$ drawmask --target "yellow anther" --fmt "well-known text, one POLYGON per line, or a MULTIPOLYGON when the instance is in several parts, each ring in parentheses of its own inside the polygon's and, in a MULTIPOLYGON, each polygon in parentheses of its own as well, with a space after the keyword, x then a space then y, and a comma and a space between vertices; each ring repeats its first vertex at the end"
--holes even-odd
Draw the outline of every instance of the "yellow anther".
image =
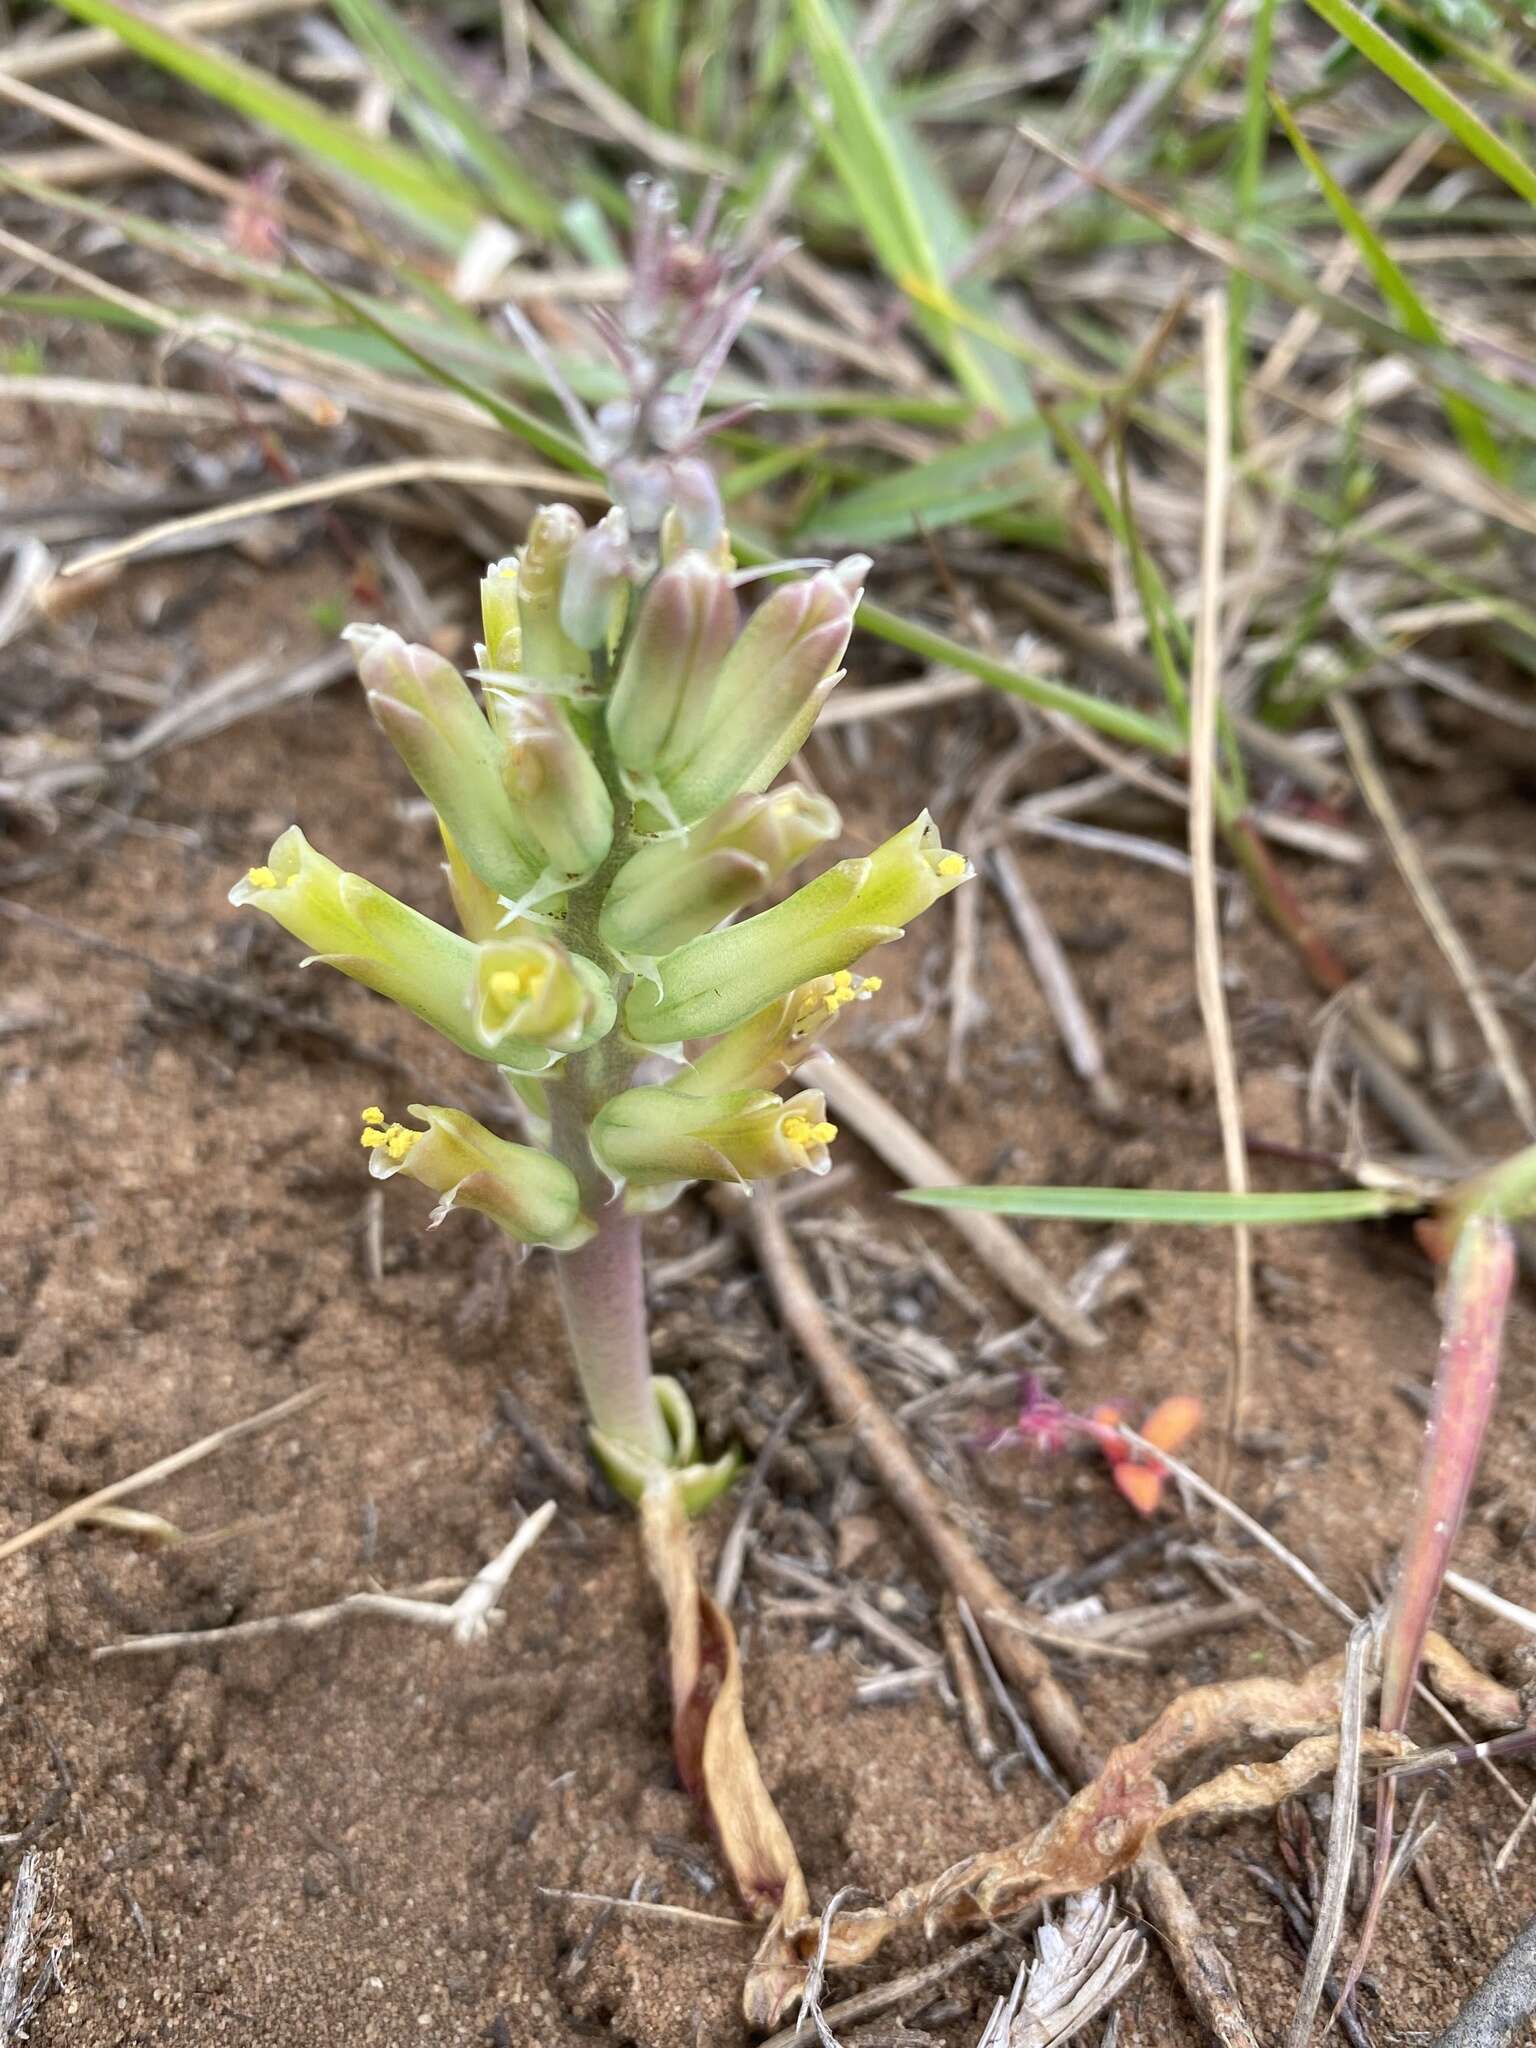
POLYGON ((948 878, 964 874, 967 867, 967 862, 964 856, 955 852, 947 853, 938 861, 936 871, 939 876, 948 878))
POLYGON ((422 1134, 403 1126, 395 1125, 390 1128, 386 1134, 386 1148, 391 1159, 398 1161, 404 1158, 422 1134))
POLYGON ((854 978, 851 970, 845 968, 836 972, 833 977, 834 987, 838 989, 848 989, 852 987, 854 978))
POLYGON ((799 1146, 803 1146, 810 1142, 813 1128, 808 1118, 798 1113, 786 1118, 782 1126, 783 1135, 789 1143, 799 1146))
POLYGON ((379 1126, 385 1123, 384 1113, 379 1106, 371 1106, 364 1109, 361 1113, 361 1120, 366 1125, 379 1126))
POLYGON ((861 993, 868 996, 872 996, 880 991, 883 986, 883 979, 878 976, 869 976, 864 979, 861 993))
POLYGON ((272 869, 266 866, 258 866, 248 870, 246 880, 249 886, 258 889, 271 889, 279 886, 278 878, 272 869))
POLYGON ((387 1143, 386 1133, 376 1128, 365 1128, 361 1134, 360 1141, 363 1147, 371 1151, 384 1147, 387 1143))
POLYGON ((811 1126, 810 1135, 814 1142, 824 1145, 830 1144, 838 1136, 838 1126, 828 1121, 823 1121, 811 1126))
POLYGON ((510 1009, 523 1001, 537 996, 547 979, 548 969, 539 964, 533 964, 525 968, 509 968, 496 971, 489 978, 489 990, 493 999, 505 1009, 510 1009))

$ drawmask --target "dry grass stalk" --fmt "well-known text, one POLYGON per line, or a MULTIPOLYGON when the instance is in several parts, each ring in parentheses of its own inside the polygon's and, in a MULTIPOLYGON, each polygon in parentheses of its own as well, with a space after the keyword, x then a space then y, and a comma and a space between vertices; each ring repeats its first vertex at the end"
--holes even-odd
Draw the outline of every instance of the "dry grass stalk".
MULTIPOLYGON (((961 1175, 845 1058, 821 1058, 802 1066, 797 1076, 805 1085, 821 1087, 833 1116, 853 1130, 893 1172, 911 1186, 960 1185, 961 1175)), ((1102 1344, 1103 1335, 1014 1233, 995 1217, 956 1208, 941 1213, 1015 1300, 1034 1311, 1069 1341, 1086 1348, 1102 1344)))
MULTIPOLYGON (((1189 845, 1192 868, 1197 999, 1210 1051, 1228 1187, 1236 1194, 1248 1192, 1247 1158, 1236 1057, 1222 979, 1222 955, 1215 855, 1217 726, 1222 693, 1222 592, 1230 479, 1230 380, 1226 298, 1213 291, 1203 303, 1206 457, 1199 600, 1194 641, 1190 704, 1189 845)), ((1223 1464, 1229 1470, 1249 1389, 1252 1307, 1251 1237, 1245 1225, 1232 1231, 1234 1274, 1232 1358, 1228 1379, 1223 1464)))
POLYGON ((1329 700, 1331 714, 1343 735, 1360 788, 1383 833, 1405 883, 1473 1013, 1506 1094, 1528 1135, 1536 1137, 1536 1100, 1503 1019, 1469 950, 1444 902, 1381 771, 1366 723, 1357 706, 1344 693, 1334 693, 1329 700))
POLYGON ((1116 1117, 1124 1107, 1123 1094, 1109 1073, 1099 1035, 1083 1001, 1067 957, 1009 849, 997 845, 987 855, 986 869, 998 890, 1052 1016, 1072 1068, 1085 1085, 1098 1111, 1107 1117, 1116 1117))
MULTIPOLYGON (((126 44, 109 30, 87 29, 62 33, 46 41, 23 43, 0 55, 0 76, 33 81, 85 66, 124 61, 131 55, 126 44)), ((162 25, 173 30, 221 29, 276 15, 306 11, 315 0, 185 0, 185 4, 164 6, 157 18, 162 25)))
POLYGON ((0 1561, 38 1543, 47 1536, 77 1524, 100 1507, 165 1479, 248 1435, 269 1427, 319 1400, 326 1389, 310 1386, 247 1418, 224 1427, 130 1475, 113 1482, 0 1542, 0 1561))
POLYGON ((1315 2016, 1327 1986, 1332 1962, 1342 1931, 1351 1880, 1359 1813, 1359 1783, 1367 1664, 1374 1632, 1369 1622, 1360 1622, 1350 1634, 1340 1701, 1338 1757, 1333 1785, 1324 1886, 1314 1912, 1314 1930, 1295 2011, 1286 2038, 1286 2048, 1306 2048, 1315 2016))

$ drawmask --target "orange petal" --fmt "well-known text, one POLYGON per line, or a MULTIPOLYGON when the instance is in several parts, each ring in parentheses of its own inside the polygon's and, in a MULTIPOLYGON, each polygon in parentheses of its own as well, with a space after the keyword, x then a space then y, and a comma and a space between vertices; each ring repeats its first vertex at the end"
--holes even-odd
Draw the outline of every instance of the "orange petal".
POLYGON ((1116 1485, 1140 1514, 1150 1516, 1159 1506, 1166 1477, 1165 1470, 1148 1465, 1126 1464, 1117 1465, 1113 1472, 1113 1478, 1116 1485))
POLYGON ((1114 1404, 1099 1404, 1087 1418, 1095 1439, 1108 1462, 1116 1468, 1127 1462, 1132 1454, 1130 1448, 1115 1433, 1124 1418, 1122 1410, 1114 1404))
POLYGON ((1157 1405, 1138 1432, 1149 1442, 1161 1449, 1175 1451, 1197 1430, 1202 1419, 1202 1406, 1199 1400, 1190 1396, 1172 1396, 1157 1405))

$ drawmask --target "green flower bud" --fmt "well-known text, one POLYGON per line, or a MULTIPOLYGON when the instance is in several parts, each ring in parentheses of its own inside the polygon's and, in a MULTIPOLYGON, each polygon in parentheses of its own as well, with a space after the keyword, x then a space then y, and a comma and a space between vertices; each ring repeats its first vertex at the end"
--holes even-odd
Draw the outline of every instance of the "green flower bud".
POLYGON ((542 934, 514 934, 478 946, 474 977, 473 1028, 486 1056, 500 1058, 509 1040, 562 1052, 585 1049, 612 1028, 616 1007, 608 976, 592 962, 572 956, 557 940, 542 934))
POLYGON ((620 868, 611 885, 600 920, 600 937, 618 953, 649 956, 665 955, 739 911, 819 845, 835 838, 842 826, 836 808, 828 799, 792 785, 769 793, 737 796, 681 836, 647 845, 620 868))
MULTIPOLYGON (((296 826, 275 841, 266 865, 254 868, 229 893, 232 904, 259 908, 311 949, 311 958, 337 969, 416 1015, 468 1053, 526 1073, 546 1070, 567 1046, 568 1022, 556 1047, 515 1035, 504 1021, 493 1038, 480 987, 485 954, 492 955, 491 973, 504 947, 479 946, 402 903, 359 876, 345 872, 310 847, 296 826)), ((600 1036, 611 1018, 594 999, 581 1044, 600 1036)))
POLYGON ((513 556, 490 564, 480 586, 484 641, 479 649, 482 667, 515 673, 521 666, 521 638, 518 609, 518 563, 513 556))
POLYGON ((544 695, 520 695, 497 692, 497 723, 507 747, 503 770, 505 786, 522 826, 537 842, 549 867, 575 882, 591 874, 607 856, 613 837, 613 804, 602 775, 556 700, 544 695))
POLYGON ((580 515, 569 505, 557 504, 541 508, 534 516, 518 563, 516 604, 519 635, 517 670, 539 688, 589 686, 592 674, 589 652, 572 640, 561 625, 561 604, 570 557, 586 530, 580 515))
POLYGON ((852 557, 836 571, 824 571, 776 589, 751 617, 717 675, 703 718, 679 737, 688 744, 686 760, 658 772, 657 778, 679 822, 692 822, 740 790, 763 790, 800 748, 840 673, 838 666, 849 639, 867 557, 852 557))
POLYGON ((520 827, 501 775, 503 748, 469 688, 452 664, 426 647, 407 645, 398 634, 379 628, 351 629, 359 647, 359 672, 373 717, 388 737, 471 869, 496 891, 512 896, 524 894, 543 866, 540 850, 520 827))
POLYGON ((926 811, 868 857, 843 861, 778 905, 736 926, 695 938, 661 963, 659 989, 643 982, 633 990, 625 1007, 625 1022, 630 1035, 644 1045, 665 1045, 730 1029, 796 985, 851 965, 870 949, 900 937, 906 923, 973 873, 964 856, 945 850, 926 811))
POLYGON ((670 1085, 702 1092, 728 1088, 776 1088, 805 1059, 822 1033, 849 1005, 872 1000, 884 984, 879 976, 862 976, 843 968, 799 986, 725 1033, 697 1056, 686 1075, 670 1085))
POLYGON ((606 706, 607 728, 619 765, 635 774, 663 773, 682 765, 697 740, 717 677, 736 637, 740 612, 726 571, 698 551, 689 551, 655 577, 643 597, 606 706))
POLYGON ((745 1090, 714 1094, 689 1094, 674 1086, 632 1088, 612 1098, 594 1117, 589 1134, 593 1155, 613 1178, 639 1190, 700 1179, 749 1182, 805 1169, 821 1175, 830 1169, 829 1147, 838 1129, 826 1120, 824 1097, 819 1090, 804 1090, 787 1102, 767 1090, 745 1090))
POLYGON ((370 1173, 382 1180, 403 1173, 440 1197, 428 1225, 435 1228, 455 1208, 470 1208, 490 1217, 507 1234, 522 1243, 570 1251, 594 1235, 595 1226, 581 1213, 580 1190, 572 1170, 542 1151, 498 1138, 461 1110, 412 1104, 408 1113, 427 1122, 425 1132, 386 1122, 379 1108, 364 1110, 362 1144, 368 1149, 370 1173))

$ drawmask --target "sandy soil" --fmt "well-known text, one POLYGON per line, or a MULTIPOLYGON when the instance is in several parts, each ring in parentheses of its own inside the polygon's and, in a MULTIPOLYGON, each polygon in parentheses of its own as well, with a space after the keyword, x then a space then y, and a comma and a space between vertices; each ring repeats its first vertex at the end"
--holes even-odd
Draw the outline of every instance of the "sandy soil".
MULTIPOLYGON (((455 1098, 469 1066, 346 984, 299 973, 293 948, 226 909, 225 888, 294 817, 327 852, 430 908, 441 907, 428 838, 356 696, 347 688, 164 759, 127 825, 83 854, 23 830, 0 853, 58 861, 14 900, 142 954, 273 998, 374 1048, 369 1061, 91 955, 55 932, 0 922, 0 1079, 8 1167, 0 1230, 0 1526, 17 1530, 85 1491, 305 1386, 324 1400, 140 1497, 186 1537, 167 1548, 98 1527, 60 1536, 0 1566, 0 1835, 37 1820, 75 1948, 34 2036, 39 2045, 523 2043, 733 2048, 747 1937, 573 1905, 544 1888, 653 1896, 726 1917, 735 1907, 668 1759, 658 1622, 626 1514, 555 1489, 562 1512, 512 1584, 504 1628, 475 1653, 378 1621, 247 1647, 92 1663, 92 1650, 142 1630, 201 1628, 476 1569, 552 1484, 497 1405, 508 1385, 572 1461, 582 1453, 542 1262, 509 1272, 473 1218, 426 1238, 412 1189, 383 1205, 381 1282, 368 1279, 369 1192, 354 1137, 364 1103, 455 1098)), ((1030 875, 1074 962, 1133 1110, 1119 1130, 1094 1120, 994 900, 984 910, 986 1024, 958 1090, 941 1087, 943 1028, 875 1044, 942 972, 946 931, 936 914, 847 1042, 969 1176, 1216 1185, 1221 1169, 1179 880, 1025 841, 1030 875)), ((1238 1463, 1240 1497, 1353 1601, 1389 1561, 1419 1447, 1436 1324, 1428 1272, 1406 1232, 1358 1228, 1260 1239, 1254 1447, 1238 1463)), ((752 1728, 819 1901, 845 1883, 882 1892, 1045 1816, 1050 1795, 1026 1774, 996 1793, 932 1695, 873 1710, 853 1701, 868 1649, 765 1611, 775 1590, 749 1569, 741 1608, 752 1728)), ((1485 1774, 1466 1770, 1430 1790, 1438 1830, 1387 1911, 1376 1971, 1392 2031, 1441 2024, 1536 1903, 1536 1847, 1489 1877, 1516 1810, 1485 1774)), ((1220 1402, 1231 1252, 1219 1236, 1141 1233, 1133 1257, 1141 1294, 1108 1312, 1104 1353, 1055 1357, 1073 1403, 1189 1392, 1220 1402)), ((799 1384, 745 1256, 657 1305, 661 1345, 720 1439, 761 1434, 799 1384)), ((768 1492, 767 1545, 814 1558, 834 1502, 857 1513, 855 1575, 930 1639, 938 1586, 812 1403, 768 1492)), ((963 1458, 989 1555, 1018 1586, 1131 1537, 1135 1520, 1094 1461, 963 1458)), ((878 1263, 848 1257, 858 1315, 883 1306, 971 1359, 983 1327, 935 1282, 916 1248, 940 1250, 1000 1330, 1015 1319, 938 1221, 898 1210, 866 1161, 825 1215, 864 1234, 878 1263)), ((937 781, 959 797, 1012 727, 990 700, 811 755, 857 838, 902 823, 937 781)), ((320 540, 279 578, 224 556, 140 573, 164 585, 204 676, 252 645, 322 646, 304 611, 343 580, 320 540)), ((1248 916, 1230 935, 1231 991, 1252 1131, 1300 1144, 1314 1005, 1283 946, 1248 916)), ((1190 1893, 1231 1952, 1249 2009, 1272 2039, 1288 2015, 1299 1965, 1248 1863, 1279 1867, 1272 1825, 1172 1845, 1190 1893)), ((1458 1560, 1517 1600, 1533 1598, 1533 1321, 1516 1308, 1499 1417, 1458 1560)), ((1468 1068, 1475 1038, 1390 871, 1290 867, 1389 1005, 1415 989, 1444 1001, 1468 1068)), ((1427 844, 1530 834, 1531 758, 1459 712, 1443 729, 1453 772, 1397 776, 1427 844)), ((1127 1735, 1183 1685, 1304 1661, 1260 1623, 1129 1665, 1068 1672, 1097 1740, 1127 1735)), ((1456 875, 1445 886, 1482 962, 1514 974, 1530 965, 1532 895, 1456 875)), ((1121 2043, 1183 2044, 1194 2028, 1159 1958, 1123 2015, 1121 2043)), ((927 2039, 970 2048, 1009 1958, 953 1979, 927 2039)), ((107 602, 114 665, 154 669, 156 629, 134 624, 131 576, 107 602)), ((1337 1629, 1267 1567, 1244 1580, 1322 1651, 1337 1629)), ((1514 1636, 1453 1605, 1446 1625, 1469 1654, 1520 1677, 1514 1636)), ((1195 1579, 1164 1557, 1128 1569, 1103 1590, 1117 1607, 1195 1579)), ((689 1205, 655 1224, 660 1257, 698 1245, 711 1226, 689 1205)), ((1031 1240, 1067 1273, 1101 1234, 1057 1225, 1031 1240)), ((44 686, 20 663, 12 716, 44 686)), ((959 1411, 943 1426, 964 1438, 985 1418, 959 1411)), ((1306 1171, 1261 1160, 1265 1185, 1306 1171)), ((89 731, 83 700, 58 730, 89 731)), ((700 1532, 712 1551, 730 1508, 700 1532)), ((106 698, 109 723, 142 714, 106 698)))

